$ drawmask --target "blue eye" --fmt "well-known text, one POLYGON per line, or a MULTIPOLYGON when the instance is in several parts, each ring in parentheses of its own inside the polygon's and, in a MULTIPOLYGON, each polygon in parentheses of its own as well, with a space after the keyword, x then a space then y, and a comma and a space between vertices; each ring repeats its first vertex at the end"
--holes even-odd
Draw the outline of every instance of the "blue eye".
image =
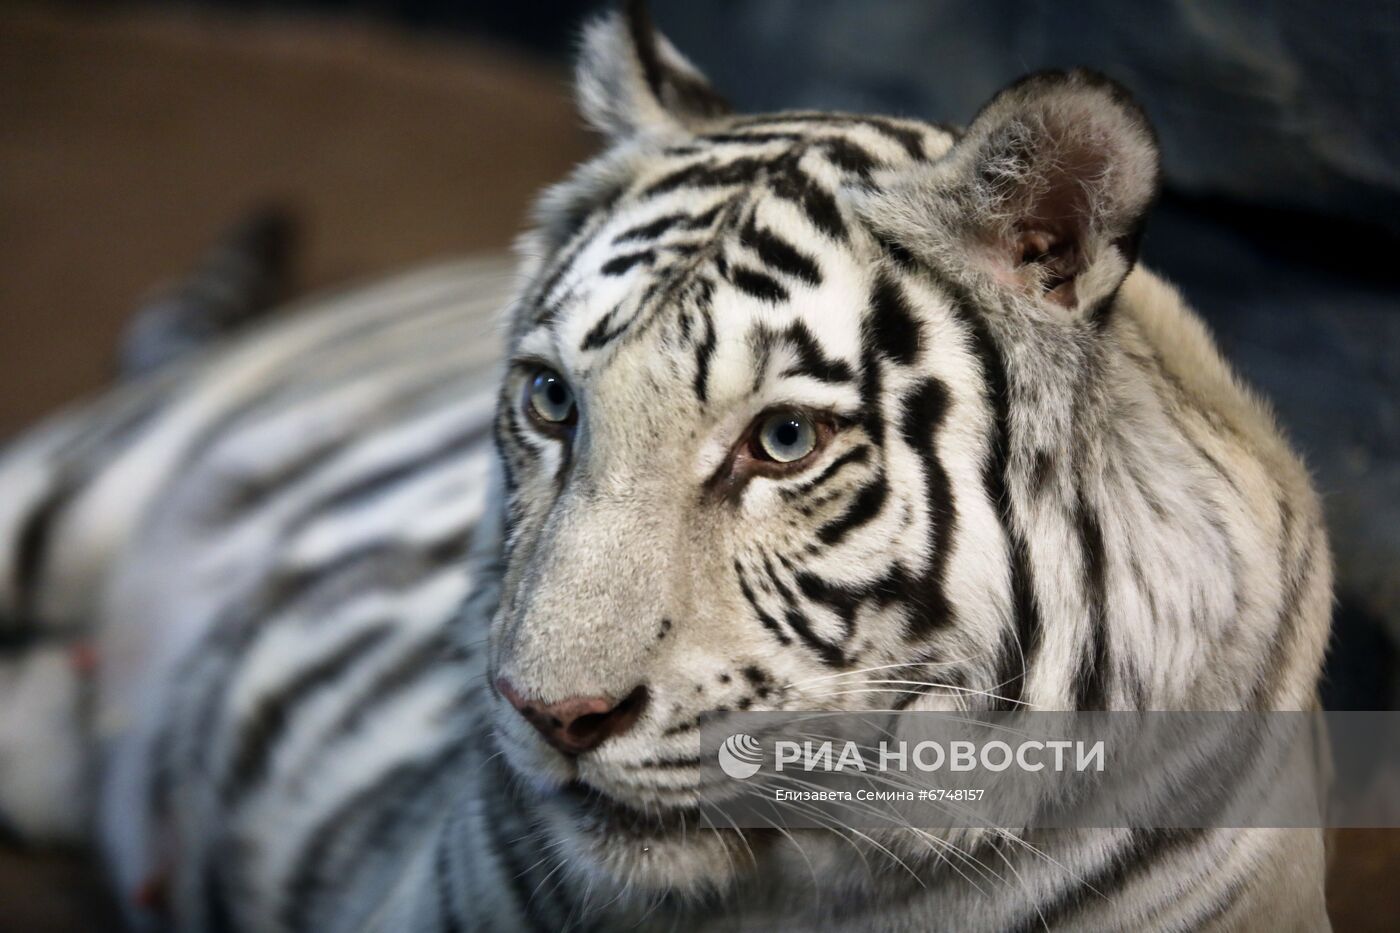
POLYGON ((818 438, 816 427, 810 419, 804 415, 792 412, 783 412, 769 416, 760 424, 756 437, 756 451, 762 458, 784 464, 796 462, 810 455, 816 449, 818 438))
POLYGON ((547 426, 566 426, 575 422, 577 415, 575 400, 571 389, 559 374, 551 370, 542 368, 532 377, 527 394, 530 413, 535 420, 547 426))

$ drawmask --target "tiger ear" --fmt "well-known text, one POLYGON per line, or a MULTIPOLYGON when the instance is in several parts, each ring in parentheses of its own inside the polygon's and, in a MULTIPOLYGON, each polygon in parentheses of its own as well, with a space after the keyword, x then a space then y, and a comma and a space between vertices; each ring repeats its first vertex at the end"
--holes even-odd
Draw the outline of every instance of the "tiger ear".
POLYGON ((977 115, 965 134, 927 176, 888 194, 901 202, 893 212, 884 204, 884 217, 896 216, 896 225, 935 254, 950 271, 962 270, 1073 312, 1096 309, 1111 297, 1136 260, 1137 243, 1145 215, 1159 188, 1160 163, 1155 134, 1142 111, 1122 87, 1095 72, 1078 71, 1037 73, 1004 89, 977 115))
POLYGON ((589 124, 615 142, 639 135, 663 135, 693 128, 702 121, 730 112, 727 104, 710 86, 704 77, 655 29, 645 2, 630 0, 622 10, 606 14, 585 27, 575 83, 580 109, 589 124))

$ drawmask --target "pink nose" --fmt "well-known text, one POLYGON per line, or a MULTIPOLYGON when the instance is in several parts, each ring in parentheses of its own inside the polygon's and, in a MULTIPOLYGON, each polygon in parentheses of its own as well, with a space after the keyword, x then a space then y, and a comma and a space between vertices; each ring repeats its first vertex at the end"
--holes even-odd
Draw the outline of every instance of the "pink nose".
POLYGON ((573 697, 549 704, 525 699, 505 677, 496 680, 495 687, 551 745, 565 754, 576 755, 592 750, 611 737, 623 734, 637 722, 649 698, 646 686, 638 686, 619 702, 603 697, 573 697))

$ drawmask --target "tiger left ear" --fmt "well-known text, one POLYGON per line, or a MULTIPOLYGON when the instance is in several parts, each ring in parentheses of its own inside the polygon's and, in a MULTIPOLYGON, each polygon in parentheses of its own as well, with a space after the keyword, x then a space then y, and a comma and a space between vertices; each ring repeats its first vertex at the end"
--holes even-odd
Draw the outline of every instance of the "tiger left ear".
POLYGON ((655 29, 645 2, 630 0, 621 10, 603 15, 585 28, 575 81, 580 110, 591 125, 615 142, 641 135, 656 136, 691 130, 708 119, 728 113, 731 108, 710 86, 706 79, 655 29))
POLYGON ((1145 116, 1124 89, 1099 74, 1078 70, 1035 74, 1003 90, 977 115, 963 137, 924 177, 905 180, 865 209, 872 222, 923 248, 949 272, 968 272, 980 283, 990 282, 1063 309, 1082 311, 1098 308, 1114 293, 1135 262, 1141 224, 1159 186, 1159 155, 1155 136, 1145 116))

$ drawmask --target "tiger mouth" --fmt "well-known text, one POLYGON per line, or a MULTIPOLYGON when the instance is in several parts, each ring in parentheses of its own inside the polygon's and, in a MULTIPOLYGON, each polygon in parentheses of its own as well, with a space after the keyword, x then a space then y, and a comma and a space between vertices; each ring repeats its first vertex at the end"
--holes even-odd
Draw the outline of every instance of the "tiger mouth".
POLYGON ((621 800, 580 780, 573 780, 562 787, 556 794, 583 826, 600 833, 621 834, 636 837, 676 836, 716 828, 712 818, 707 818, 703 799, 693 803, 649 803, 641 806, 621 800))

